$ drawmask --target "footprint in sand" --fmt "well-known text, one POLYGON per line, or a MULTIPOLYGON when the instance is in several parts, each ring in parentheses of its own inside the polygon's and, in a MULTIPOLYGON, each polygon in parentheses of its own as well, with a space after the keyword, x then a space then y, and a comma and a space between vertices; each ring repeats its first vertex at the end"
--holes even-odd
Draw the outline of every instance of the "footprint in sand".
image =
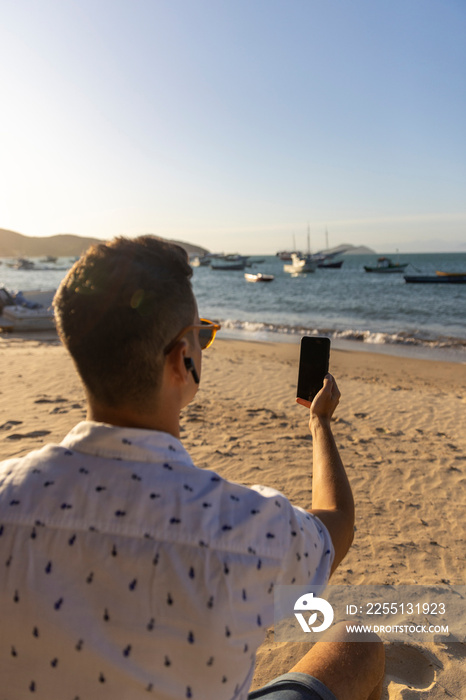
POLYGON ((250 417, 263 413, 267 414, 267 418, 274 419, 278 419, 279 417, 273 410, 266 408, 248 408, 247 411, 250 417))
POLYGON ((0 430, 9 430, 17 425, 19 425, 24 421, 9 420, 0 426, 0 430))
MULTIPOLYGON (((386 647, 386 676, 388 681, 406 686, 408 690, 425 691, 433 687, 437 678, 436 667, 441 668, 440 664, 425 651, 416 647, 406 644, 391 644, 386 647)), ((402 698, 411 698, 411 693, 403 692, 402 698)))
POLYGON ((33 431, 26 434, 15 433, 8 435, 6 439, 13 440, 20 440, 26 438, 34 438, 43 437, 50 434, 51 431, 47 430, 36 430, 38 431, 33 431))

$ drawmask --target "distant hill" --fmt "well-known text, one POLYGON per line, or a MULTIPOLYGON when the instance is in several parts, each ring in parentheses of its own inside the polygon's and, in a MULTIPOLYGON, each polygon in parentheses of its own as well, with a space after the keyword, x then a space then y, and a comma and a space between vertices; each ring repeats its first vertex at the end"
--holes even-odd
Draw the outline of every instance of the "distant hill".
MULTIPOLYGON (((70 234, 59 234, 47 237, 30 237, 10 230, 0 229, 0 257, 36 257, 50 255, 58 257, 73 257, 80 256, 90 245, 102 242, 102 239, 93 238, 70 234)), ((338 252, 345 255, 360 254, 367 254, 376 255, 375 251, 365 246, 356 246, 349 244, 343 244, 324 251, 329 253, 338 252)), ((203 255, 209 251, 203 247, 176 240, 171 240, 185 249, 189 256, 203 255)))
POLYGON ((329 253, 339 253, 343 255, 363 255, 367 254, 372 255, 377 255, 376 251, 366 246, 356 246, 349 244, 343 244, 324 251, 324 252, 329 253))
MULTIPOLYGON (((47 255, 53 255, 57 257, 73 257, 80 256, 91 244, 101 243, 103 239, 84 237, 72 234, 59 234, 48 237, 29 237, 10 230, 0 229, 0 257, 35 257, 47 255)), ((184 248, 189 255, 202 255, 208 251, 204 248, 180 241, 172 241, 184 248)))
POLYGON ((30 237, 8 230, 0 229, 0 257, 15 257, 22 256, 33 257, 45 255, 54 255, 58 257, 72 257, 80 255, 92 244, 98 242, 98 239, 92 238, 86 238, 70 234, 61 234, 48 237, 30 237))

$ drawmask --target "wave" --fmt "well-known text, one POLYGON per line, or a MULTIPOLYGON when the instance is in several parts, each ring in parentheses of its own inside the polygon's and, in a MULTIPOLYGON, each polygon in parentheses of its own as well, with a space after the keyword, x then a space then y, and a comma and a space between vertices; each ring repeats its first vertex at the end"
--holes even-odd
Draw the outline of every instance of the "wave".
POLYGON ((274 335, 286 336, 323 335, 335 340, 343 340, 356 341, 376 345, 394 345, 433 348, 451 348, 466 351, 466 339, 448 336, 438 336, 433 338, 418 332, 401 331, 396 333, 392 333, 359 329, 347 329, 341 330, 325 328, 311 328, 303 326, 234 320, 230 319, 221 320, 222 328, 226 330, 254 336, 267 337, 274 335))

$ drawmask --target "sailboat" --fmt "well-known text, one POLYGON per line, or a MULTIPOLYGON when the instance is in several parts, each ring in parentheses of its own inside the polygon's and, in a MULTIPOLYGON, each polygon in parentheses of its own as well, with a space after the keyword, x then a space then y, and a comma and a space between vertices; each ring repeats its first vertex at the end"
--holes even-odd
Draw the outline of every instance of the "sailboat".
POLYGON ((280 260, 285 261, 291 261, 293 253, 294 253, 300 256, 301 254, 298 250, 297 252, 296 245, 295 236, 293 233, 293 246, 292 250, 287 250, 279 251, 275 254, 280 260))
POLYGON ((308 228, 307 238, 308 248, 308 252, 305 256, 299 253, 291 253, 291 264, 284 264, 284 271, 288 273, 295 274, 315 272, 317 266, 317 262, 310 253, 310 238, 309 225, 308 228))
MULTIPOLYGON (((334 261, 333 262, 333 258, 339 255, 340 251, 330 253, 320 253, 320 258, 318 264, 318 268, 331 269, 339 269, 342 267, 344 260, 334 261)), ((326 251, 329 251, 328 234, 327 228, 325 232, 326 240, 326 251)))

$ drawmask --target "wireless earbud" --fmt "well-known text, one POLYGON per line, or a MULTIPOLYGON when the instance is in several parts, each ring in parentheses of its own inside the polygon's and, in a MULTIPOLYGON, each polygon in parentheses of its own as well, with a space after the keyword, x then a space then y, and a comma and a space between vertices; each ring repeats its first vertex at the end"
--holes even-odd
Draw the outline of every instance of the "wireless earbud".
POLYGON ((192 358, 188 358, 190 357, 184 359, 184 363, 187 370, 191 372, 193 376, 193 378, 196 384, 199 384, 200 382, 199 376, 194 365, 192 358))

